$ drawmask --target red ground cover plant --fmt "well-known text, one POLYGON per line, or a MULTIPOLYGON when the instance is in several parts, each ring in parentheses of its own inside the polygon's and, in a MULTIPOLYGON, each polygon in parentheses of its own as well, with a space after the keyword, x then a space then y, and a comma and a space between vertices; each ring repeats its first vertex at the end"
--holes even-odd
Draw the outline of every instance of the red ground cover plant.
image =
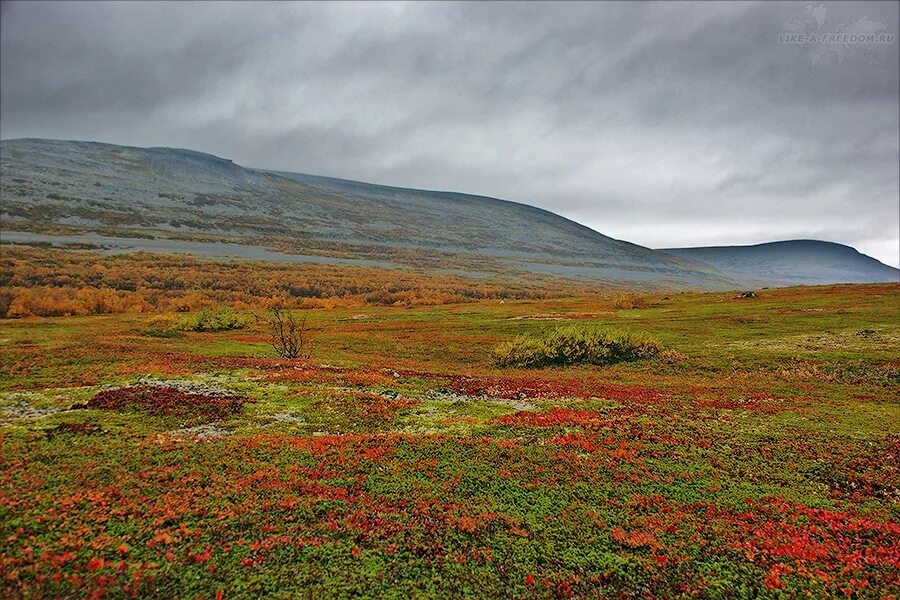
MULTIPOLYGON (((793 595, 807 589, 812 596, 868 597, 896 586, 900 569, 900 526, 884 514, 815 507, 775 497, 748 500, 734 507, 637 492, 646 488, 649 472, 635 480, 619 478, 612 463, 557 454, 552 447, 486 438, 387 434, 315 437, 257 436, 199 445, 137 441, 114 450, 101 443, 89 448, 87 457, 71 457, 91 478, 73 474, 61 481, 30 468, 45 450, 15 443, 20 458, 6 462, 0 489, 0 507, 35 516, 30 524, 3 527, 8 551, 1 553, 5 580, 37 595, 54 590, 62 595, 164 597, 188 589, 172 581, 172 573, 184 574, 183 586, 199 579, 207 592, 214 582, 229 590, 223 597, 241 597, 233 577, 253 584, 254 595, 265 593, 268 577, 285 584, 286 569, 315 579, 326 564, 335 565, 334 578, 350 570, 367 578, 367 585, 381 585, 379 577, 415 577, 419 567, 441 579, 444 592, 467 580, 477 586, 482 576, 497 594, 516 595, 533 586, 559 597, 617 596, 630 597, 715 596, 710 580, 695 570, 704 560, 744 569, 742 579, 755 582, 744 594, 773 596, 779 589, 793 595), (533 552, 543 552, 563 532, 585 552, 614 553, 631 568, 583 569, 533 561, 533 552), (551 520, 524 518, 491 506, 498 492, 531 499, 554 498, 562 510, 551 520), (620 493, 585 500, 584 494, 614 480, 620 493), (515 471, 515 480, 498 488, 486 485, 499 470, 515 471), (122 472, 113 477, 100 459, 117 456, 122 472), (591 484, 572 495, 572 485, 589 476, 591 484), (368 561, 375 561, 382 575, 363 570, 368 561), (657 590, 652 594, 633 593, 633 586, 657 590)), ((648 450, 635 447, 613 462, 632 463, 648 450)), ((622 444, 611 441, 605 447, 619 453, 622 444)))
POLYGON ((581 409, 575 410, 567 408, 554 407, 547 411, 538 412, 534 411, 520 411, 512 415, 506 415, 498 419, 500 423, 513 426, 549 427, 559 426, 595 428, 608 426, 613 422, 608 418, 608 414, 600 411, 581 409))
POLYGON ((249 397, 238 395, 188 392, 174 387, 159 385, 134 385, 125 387, 101 391, 86 403, 76 407, 103 410, 120 410, 128 408, 142 410, 155 414, 187 413, 206 417, 212 419, 223 419, 240 411, 244 403, 253 402, 249 397))
POLYGON ((876 515, 861 515, 853 510, 835 510, 811 507, 781 498, 763 498, 757 501, 747 500, 748 511, 735 513, 709 507, 710 522, 715 533, 732 548, 743 552, 745 558, 770 570, 764 585, 771 590, 784 587, 781 576, 792 573, 802 578, 819 580, 826 588, 837 586, 837 590, 850 597, 872 585, 869 578, 876 573, 892 586, 900 584, 900 524, 876 515))

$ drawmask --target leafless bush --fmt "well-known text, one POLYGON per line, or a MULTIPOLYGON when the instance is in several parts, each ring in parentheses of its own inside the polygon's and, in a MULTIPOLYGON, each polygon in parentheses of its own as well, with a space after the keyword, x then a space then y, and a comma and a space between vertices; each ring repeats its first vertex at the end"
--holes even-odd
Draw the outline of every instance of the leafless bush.
POLYGON ((269 326, 272 344, 279 356, 290 359, 299 358, 309 358, 311 354, 311 340, 307 323, 306 317, 298 318, 295 313, 275 307, 271 309, 266 321, 269 326))

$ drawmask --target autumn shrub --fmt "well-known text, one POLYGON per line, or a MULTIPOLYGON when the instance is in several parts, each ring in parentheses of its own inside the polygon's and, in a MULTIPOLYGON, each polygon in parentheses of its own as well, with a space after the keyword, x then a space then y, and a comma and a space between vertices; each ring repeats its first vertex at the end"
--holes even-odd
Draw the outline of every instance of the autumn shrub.
POLYGON ((662 346, 656 341, 646 337, 600 327, 562 326, 539 336, 521 336, 501 344, 494 349, 493 357, 497 365, 503 367, 541 367, 554 365, 591 364, 600 365, 651 358, 662 352, 662 346))
POLYGON ((619 295, 613 301, 613 306, 618 309, 636 309, 645 308, 647 305, 646 299, 641 296, 631 295, 619 295))
POLYGON ((6 318, 10 307, 16 295, 12 290, 4 287, 0 287, 0 318, 6 318))
POLYGON ((187 313, 229 305, 239 310, 270 309, 275 298, 284 309, 352 307, 365 305, 422 306, 493 299, 561 297, 571 295, 575 290, 588 291, 587 285, 538 276, 506 281, 396 269, 316 264, 202 260, 188 256, 158 255, 144 253, 105 255, 89 252, 4 245, 0 268, 0 318, 116 313, 161 312, 187 313))
POLYGON ((174 328, 183 331, 210 332, 216 332, 233 330, 242 328, 249 323, 250 318, 235 312, 229 309, 221 310, 203 310, 198 313, 184 316, 175 323, 174 328))
POLYGON ((7 289, 0 298, 0 317, 15 318, 34 316, 44 317, 117 313, 130 312, 143 312, 152 310, 152 306, 140 294, 129 291, 114 290, 107 288, 79 288, 65 287, 38 287, 30 289, 19 287, 7 289))

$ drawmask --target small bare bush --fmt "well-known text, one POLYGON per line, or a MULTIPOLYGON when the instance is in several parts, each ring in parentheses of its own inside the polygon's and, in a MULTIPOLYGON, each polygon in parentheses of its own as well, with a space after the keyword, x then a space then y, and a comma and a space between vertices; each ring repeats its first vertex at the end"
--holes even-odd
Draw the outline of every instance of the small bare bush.
POLYGON ((285 311, 277 306, 270 311, 266 321, 270 329, 271 343, 280 357, 290 359, 310 357, 312 345, 308 327, 306 317, 299 318, 294 312, 285 311))

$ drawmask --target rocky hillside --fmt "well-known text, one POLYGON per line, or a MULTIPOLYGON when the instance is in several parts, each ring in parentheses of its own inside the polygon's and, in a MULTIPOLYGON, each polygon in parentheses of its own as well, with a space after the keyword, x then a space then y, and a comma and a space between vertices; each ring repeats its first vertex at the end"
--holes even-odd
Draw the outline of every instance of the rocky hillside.
POLYGON ((542 273, 578 279, 699 287, 728 287, 732 282, 711 267, 611 238, 548 211, 513 202, 464 194, 396 188, 315 176, 245 168, 223 158, 189 150, 125 147, 101 143, 18 138, 0 143, 2 162, 2 230, 69 235, 90 232, 125 238, 163 238, 238 243, 265 247, 288 253, 359 258, 485 275, 493 273, 542 273))

